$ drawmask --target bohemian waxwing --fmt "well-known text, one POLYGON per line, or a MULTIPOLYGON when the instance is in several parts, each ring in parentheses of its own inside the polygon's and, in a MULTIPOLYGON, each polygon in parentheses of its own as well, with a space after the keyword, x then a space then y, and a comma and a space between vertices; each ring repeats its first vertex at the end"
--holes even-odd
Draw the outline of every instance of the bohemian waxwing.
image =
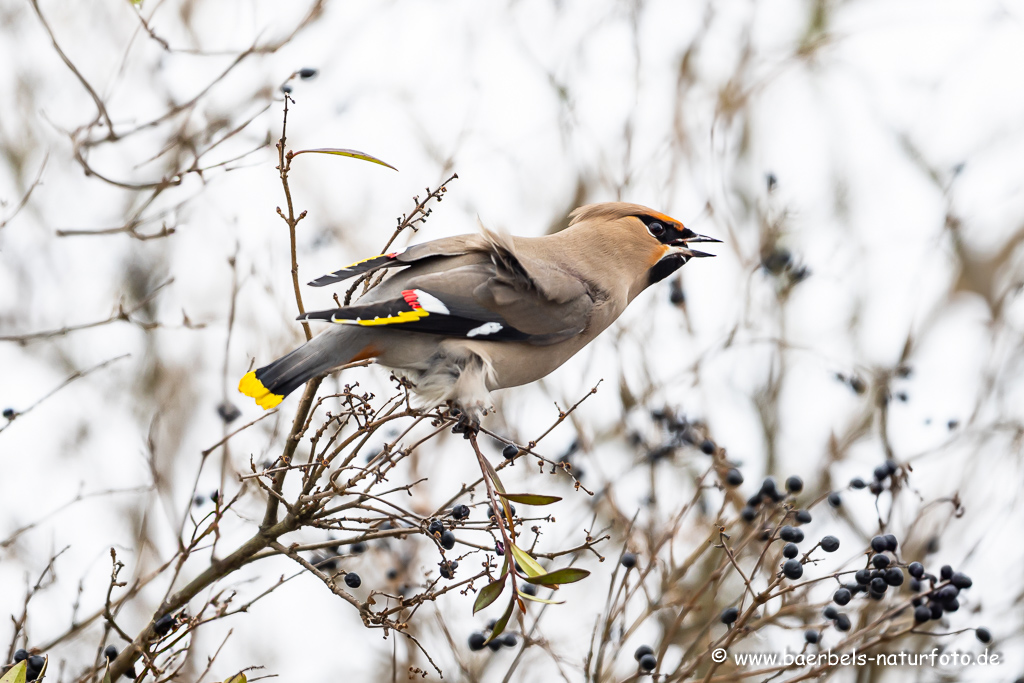
POLYGON ((646 287, 667 277, 693 258, 711 255, 688 248, 688 243, 720 241, 694 233, 672 218, 638 204, 601 202, 573 210, 568 229, 540 237, 517 237, 484 229, 481 234, 443 238, 364 260, 316 279, 309 285, 320 287, 379 269, 405 267, 348 307, 306 313, 297 320, 322 320, 336 324, 286 356, 243 376, 238 389, 266 410, 279 404, 285 396, 310 379, 349 362, 371 358, 409 378, 419 396, 430 406, 451 400, 474 423, 487 410, 490 391, 529 383, 548 375, 603 332, 646 287))

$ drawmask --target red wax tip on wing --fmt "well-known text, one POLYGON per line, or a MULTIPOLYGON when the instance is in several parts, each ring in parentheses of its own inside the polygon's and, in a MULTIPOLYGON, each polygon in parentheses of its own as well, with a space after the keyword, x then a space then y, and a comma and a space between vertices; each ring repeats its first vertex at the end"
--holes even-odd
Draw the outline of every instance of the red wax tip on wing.
POLYGON ((409 304, 411 308, 416 309, 421 308, 417 295, 414 290, 404 290, 402 293, 404 300, 409 304))

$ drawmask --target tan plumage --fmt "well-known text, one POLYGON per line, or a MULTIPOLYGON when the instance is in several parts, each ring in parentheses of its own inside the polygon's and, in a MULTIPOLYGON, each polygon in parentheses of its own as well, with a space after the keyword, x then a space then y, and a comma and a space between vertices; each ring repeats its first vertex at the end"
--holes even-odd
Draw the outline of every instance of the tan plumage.
POLYGON ((243 377, 238 388, 267 409, 309 379, 358 358, 371 358, 410 377, 416 391, 429 406, 452 400, 475 421, 490 404, 489 391, 530 383, 552 372, 605 330, 640 292, 703 253, 689 249, 688 243, 718 241, 695 234, 668 216, 636 204, 603 202, 576 209, 566 230, 542 237, 518 237, 490 231, 437 240, 366 260, 317 279, 310 285, 323 286, 372 270, 404 266, 352 306, 307 314, 299 319, 338 323, 286 356, 243 377))

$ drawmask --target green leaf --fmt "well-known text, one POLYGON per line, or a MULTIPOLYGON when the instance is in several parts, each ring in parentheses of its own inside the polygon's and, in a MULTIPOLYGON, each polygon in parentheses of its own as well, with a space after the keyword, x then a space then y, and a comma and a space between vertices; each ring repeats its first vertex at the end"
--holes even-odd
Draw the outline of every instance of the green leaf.
POLYGON ((502 617, 498 619, 493 628, 490 635, 484 644, 486 645, 492 641, 503 632, 513 612, 513 608, 516 603, 514 596, 512 597, 502 617))
POLYGON ((109 670, 109 662, 107 662, 105 669, 105 673, 101 683, 112 683, 112 681, 109 670))
POLYGON ((511 546, 511 550, 514 557, 529 577, 545 575, 546 571, 533 557, 513 543, 511 546))
POLYGON ((244 673, 238 673, 223 682, 226 683, 247 683, 247 679, 244 673))
POLYGON ((355 150, 350 149, 328 148, 320 148, 316 149, 302 150, 293 153, 293 157, 303 153, 313 153, 328 154, 348 157, 371 162, 390 168, 397 171, 398 169, 387 163, 377 158, 365 153, 355 150))
POLYGON ((484 587, 479 593, 475 601, 473 611, 474 614, 484 608, 493 603, 502 593, 505 585, 506 578, 504 575, 502 578, 491 583, 484 587))
POLYGON ((27 661, 24 660, 14 665, 0 680, 0 683, 25 683, 26 681, 27 661))
POLYGON ((569 567, 557 570, 537 576, 530 576, 523 579, 529 583, 545 585, 557 585, 571 583, 579 581, 590 575, 589 571, 578 568, 569 567))
POLYGON ((557 605, 565 604, 565 601, 558 601, 536 597, 523 592, 518 592, 518 595, 522 598, 532 601, 537 602, 548 604, 557 605))
POLYGON ((533 505, 540 506, 552 504, 561 500, 561 497, 527 493, 523 494, 513 494, 499 493, 500 496, 510 501, 528 505, 533 505))

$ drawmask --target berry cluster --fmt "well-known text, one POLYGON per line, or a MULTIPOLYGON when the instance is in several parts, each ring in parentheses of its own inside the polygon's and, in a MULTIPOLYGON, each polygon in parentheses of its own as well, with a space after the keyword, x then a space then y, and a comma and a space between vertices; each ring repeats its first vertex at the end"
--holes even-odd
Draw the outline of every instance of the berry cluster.
MULTIPOLYGON (((944 565, 940 568, 939 577, 926 572, 924 566, 919 562, 912 562, 907 569, 912 578, 910 587, 915 593, 923 590, 925 580, 929 585, 929 590, 926 595, 918 595, 913 598, 912 603, 914 607, 914 619, 918 623, 941 619, 943 614, 958 611, 960 607, 959 598, 960 592, 971 587, 974 583, 969 576, 961 572, 955 572, 950 565, 944 565)), ((980 641, 987 642, 991 637, 987 629, 982 628, 975 631, 980 641)))
POLYGON ((497 651, 503 646, 511 648, 517 646, 518 642, 516 635, 507 631, 500 636, 487 643, 487 633, 493 630, 496 624, 496 620, 491 620, 483 631, 477 631, 470 634, 468 641, 470 650, 475 651, 481 651, 485 646, 493 651, 497 651))
POLYGON ((900 469, 898 464, 892 460, 887 460, 876 467, 873 472, 873 477, 870 483, 866 483, 861 477, 854 477, 849 484, 850 488, 858 490, 868 488, 872 494, 877 495, 881 494, 886 488, 886 482, 891 486, 896 476, 898 476, 900 469))
MULTIPOLYGON (((740 514, 745 521, 750 522, 757 518, 759 510, 762 506, 771 505, 784 501, 787 496, 778 490, 774 478, 768 476, 763 482, 757 493, 748 498, 745 506, 741 509, 740 514)), ((787 478, 785 486, 788 494, 794 496, 802 491, 804 485, 801 477, 793 475, 787 478)), ((791 526, 784 527, 785 535, 779 535, 784 540, 799 543, 803 538, 803 533, 791 526), (792 540, 798 536, 800 540, 792 540)), ((812 522, 812 514, 807 510, 801 509, 794 512, 794 520, 799 524, 806 524, 812 522)), ((730 477, 731 473, 736 470, 729 470, 725 479, 731 486, 730 477)), ((738 478, 742 483, 742 475, 738 478)))
POLYGON ((40 675, 43 671, 46 664, 46 658, 42 655, 31 655, 24 649, 19 649, 15 652, 13 662, 16 664, 22 661, 27 661, 26 678, 25 680, 30 682, 39 679, 40 675))

